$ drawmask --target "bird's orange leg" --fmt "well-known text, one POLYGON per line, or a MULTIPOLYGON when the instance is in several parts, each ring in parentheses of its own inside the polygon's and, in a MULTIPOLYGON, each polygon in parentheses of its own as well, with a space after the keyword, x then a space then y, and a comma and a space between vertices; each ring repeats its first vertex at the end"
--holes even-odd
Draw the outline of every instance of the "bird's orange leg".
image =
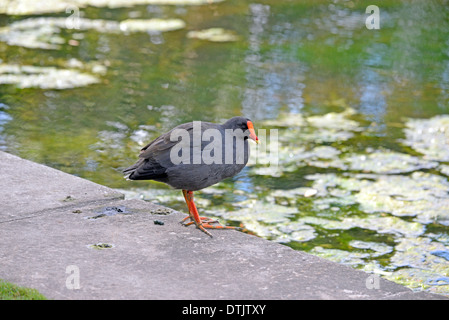
POLYGON ((220 225, 211 225, 211 223, 218 223, 218 220, 205 217, 200 217, 193 199, 193 191, 182 190, 184 197, 188 207, 189 212, 189 216, 184 219, 180 222, 186 226, 194 224, 201 230, 205 233, 212 237, 212 235, 204 228, 215 229, 241 229, 237 227, 224 226, 220 225), (183 223, 190 217, 191 222, 183 223))

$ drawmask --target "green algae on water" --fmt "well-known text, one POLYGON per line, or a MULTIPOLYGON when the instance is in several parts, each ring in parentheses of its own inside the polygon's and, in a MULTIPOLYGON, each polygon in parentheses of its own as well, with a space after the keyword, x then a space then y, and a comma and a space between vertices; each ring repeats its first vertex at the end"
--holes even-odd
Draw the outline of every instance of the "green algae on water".
POLYGON ((67 9, 77 10, 89 6, 115 8, 124 7, 129 7, 139 5, 173 5, 177 6, 184 5, 200 5, 217 3, 225 0, 71 0, 70 2, 66 0, 47 0, 43 1, 29 0, 12 1, 4 0, 0 0, 0 14, 15 15, 25 15, 49 13, 66 12, 67 9))
POLYGON ((404 173, 410 172, 422 169, 428 169, 435 168, 438 164, 434 162, 423 160, 418 157, 396 152, 388 151, 380 151, 380 150, 368 154, 352 155, 348 156, 343 159, 343 163, 347 163, 349 170, 368 172, 372 172, 381 174, 404 173))
POLYGON ((411 147, 418 152, 422 153, 425 159, 438 161, 449 162, 449 115, 441 115, 428 119, 409 119, 405 122, 406 127, 404 131, 406 136, 401 142, 411 147))
MULTIPOLYGON (((62 45, 66 44, 66 40, 60 36, 61 30, 72 30, 73 26, 68 22, 67 18, 49 17, 41 17, 37 18, 32 18, 16 21, 7 26, 0 28, 0 40, 10 45, 19 46, 30 48, 35 48, 55 50, 61 49, 62 45)), ((180 19, 162 19, 158 18, 148 19, 127 19, 119 22, 112 20, 77 18, 76 23, 76 32, 94 30, 101 33, 124 33, 147 32, 165 32, 183 29, 186 25, 184 21, 180 19)))
POLYGON ((189 31, 187 34, 187 38, 197 39, 201 40, 205 40, 213 42, 231 42, 236 41, 239 39, 235 32, 221 28, 211 28, 209 29, 199 30, 193 31, 189 31))
POLYGON ((13 84, 20 88, 62 89, 66 89, 86 86, 92 84, 99 83, 100 79, 95 76, 72 69, 61 69, 54 67, 43 67, 24 65, 4 64, 0 64, 0 84, 13 84))
POLYGON ((366 212, 388 212, 396 216, 411 216, 416 218, 414 220, 424 224, 433 223, 438 223, 447 226, 449 225, 449 199, 448 195, 449 189, 449 182, 443 177, 427 173, 419 172, 415 172, 410 176, 381 176, 367 187, 361 189, 355 196, 356 201, 361 204, 361 209, 366 212))

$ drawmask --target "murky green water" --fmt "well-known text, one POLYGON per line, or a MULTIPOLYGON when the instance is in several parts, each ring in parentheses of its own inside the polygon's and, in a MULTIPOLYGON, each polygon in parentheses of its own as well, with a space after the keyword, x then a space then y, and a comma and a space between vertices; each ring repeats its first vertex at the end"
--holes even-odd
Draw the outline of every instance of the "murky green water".
MULTIPOLYGON (((129 197, 139 197, 186 211, 181 193, 156 182, 132 182, 123 180, 120 170, 134 161, 141 146, 176 125, 190 120, 219 121, 241 114, 251 117, 258 129, 279 129, 279 166, 272 166, 267 157, 246 168, 237 177, 197 193, 198 205, 203 214, 224 218, 228 224, 242 225, 250 232, 326 258, 379 274, 417 290, 426 290, 449 295, 449 118, 449 30, 449 3, 445 1, 384 1, 380 2, 380 30, 368 30, 365 25, 367 1, 257 1, 228 0, 204 5, 136 5, 123 8, 117 0, 114 8, 89 6, 89 0, 76 1, 81 17, 75 30, 67 12, 55 0, 48 6, 28 6, 28 12, 10 6, 9 15, 0 14, 0 149, 123 191, 129 197), (148 22, 155 17, 166 20, 148 22)), ((268 135, 264 144, 269 145, 272 140, 268 135)))

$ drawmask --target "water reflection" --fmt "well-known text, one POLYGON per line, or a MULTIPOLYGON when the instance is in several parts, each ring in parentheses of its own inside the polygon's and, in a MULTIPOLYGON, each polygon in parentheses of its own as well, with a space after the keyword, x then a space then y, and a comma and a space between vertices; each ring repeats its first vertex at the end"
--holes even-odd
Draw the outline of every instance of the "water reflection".
POLYGON ((270 13, 270 5, 250 4, 248 17, 249 23, 248 49, 244 59, 246 66, 246 85, 242 105, 243 113, 248 115, 253 119, 268 119, 277 117, 279 109, 286 105, 289 111, 296 113, 300 112, 304 104, 303 93, 306 67, 296 59, 295 53, 300 44, 299 32, 293 28, 291 22, 279 21, 278 15, 270 13))
POLYGON ((449 39, 445 41, 446 47, 443 51, 443 52, 447 58, 443 61, 443 65, 441 70, 441 74, 439 77, 438 86, 441 90, 441 94, 438 100, 438 105, 441 111, 443 111, 447 110, 447 104, 449 100, 449 39))
POLYGON ((381 132, 385 130, 384 121, 387 105, 385 95, 388 91, 388 79, 380 74, 378 70, 382 67, 386 47, 382 44, 375 43, 366 49, 367 58, 364 62, 361 70, 359 90, 360 90, 360 106, 359 111, 365 115, 368 120, 376 123, 376 130, 381 132))
MULTIPOLYGON (((264 30, 267 26, 270 8, 268 5, 256 4, 250 4, 249 8, 250 12, 248 19, 250 20, 249 25, 248 52, 245 56, 247 86, 245 88, 244 97, 242 103, 242 111, 252 119, 256 120, 259 119, 259 115, 263 115, 271 110, 269 101, 276 95, 272 93, 265 96, 267 91, 264 87, 264 81, 263 77, 265 72, 261 73, 264 67, 260 51, 263 40, 264 30)), ((270 82, 267 90, 271 89, 270 82)))
POLYGON ((2 103, 0 103, 0 150, 5 151, 6 149, 5 144, 6 146, 6 138, 3 133, 4 129, 5 128, 3 128, 6 123, 12 120, 12 118, 7 112, 7 111, 9 108, 6 104, 2 103))

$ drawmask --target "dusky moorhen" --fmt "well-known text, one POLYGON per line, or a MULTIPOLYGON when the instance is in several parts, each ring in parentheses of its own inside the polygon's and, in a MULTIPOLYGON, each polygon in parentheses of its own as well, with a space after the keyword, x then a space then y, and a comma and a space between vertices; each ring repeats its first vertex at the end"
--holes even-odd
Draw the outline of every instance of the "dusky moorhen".
POLYGON ((188 207, 189 215, 180 222, 187 226, 194 224, 201 230, 212 237, 206 229, 236 229, 235 227, 223 226, 216 220, 204 217, 200 217, 194 201, 193 191, 200 190, 233 176, 240 172, 248 162, 249 154, 248 137, 259 144, 259 140, 255 133, 253 123, 245 117, 234 117, 222 124, 217 124, 208 122, 196 121, 182 124, 157 138, 141 149, 138 162, 124 170, 125 178, 132 180, 153 180, 165 183, 176 189, 181 189, 188 207), (190 222, 184 223, 190 218, 190 222))

